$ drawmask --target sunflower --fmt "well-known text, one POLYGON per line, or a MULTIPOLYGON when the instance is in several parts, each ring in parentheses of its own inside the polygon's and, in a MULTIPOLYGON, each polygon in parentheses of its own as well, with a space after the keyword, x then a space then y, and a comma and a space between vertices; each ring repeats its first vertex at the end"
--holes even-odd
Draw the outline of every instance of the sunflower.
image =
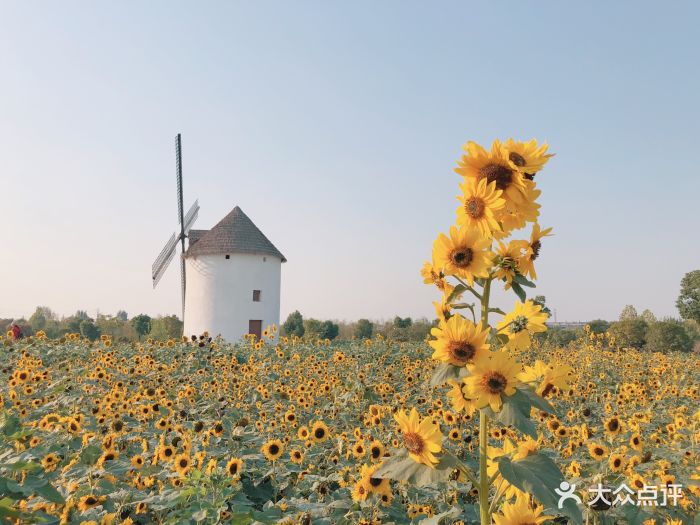
POLYGON ((140 455, 136 455, 132 457, 130 461, 132 466, 136 468, 140 468, 144 465, 145 461, 143 457, 140 455))
POLYGON ((466 398, 474 400, 476 408, 483 408, 489 405, 493 411, 500 411, 502 404, 502 393, 509 397, 515 393, 518 381, 517 376, 521 368, 519 364, 504 351, 498 351, 480 356, 470 367, 470 375, 464 378, 464 386, 463 391, 466 398))
POLYGON ((609 449, 605 445, 597 443, 588 443, 588 451, 590 456, 597 461, 602 461, 605 457, 609 455, 609 449))
POLYGON ((470 416, 475 412, 476 408, 472 400, 465 398, 463 390, 463 383, 455 380, 450 380, 449 383, 451 387, 451 390, 447 392, 447 396, 453 409, 458 412, 464 412, 470 416))
POLYGON ((519 379, 525 383, 539 383, 536 389, 536 393, 542 397, 546 397, 555 389, 564 390, 569 388, 574 375, 572 366, 564 364, 546 364, 540 360, 536 360, 533 366, 526 365, 523 372, 519 375, 519 379))
POLYGON ((284 449, 284 445, 281 441, 277 439, 273 439, 265 443, 261 448, 263 455, 270 461, 274 461, 278 459, 283 453, 284 449))
POLYGON ((444 275, 433 263, 426 261, 420 271, 424 284, 432 284, 449 296, 455 288, 445 280, 444 275))
POLYGON ((302 463, 304 459, 304 455, 300 450, 296 449, 295 449, 289 452, 291 461, 296 464, 300 464, 302 463))
POLYGON ((537 172, 541 170, 553 154, 547 154, 548 144, 544 143, 538 146, 537 140, 533 139, 527 142, 515 141, 510 137, 502 146, 508 151, 508 158, 513 168, 523 173, 526 179, 532 180, 537 172))
POLYGON ((242 470, 244 462, 240 458, 233 457, 227 462, 226 467, 226 471, 230 476, 235 477, 239 477, 242 470))
POLYGON ((612 472, 618 473, 624 470, 625 466, 625 455, 617 453, 610 456, 608 461, 608 465, 612 472))
POLYGON ((425 418, 421 419, 416 409, 412 408, 409 416, 402 410, 395 415, 394 418, 398 424, 403 437, 404 446, 408 451, 411 458, 415 461, 426 465, 432 468, 438 463, 438 459, 434 455, 442 450, 442 445, 443 437, 437 424, 435 424, 431 418, 425 418))
POLYGON ((159 451, 159 459, 163 461, 172 461, 175 456, 175 450, 171 445, 167 445, 161 447, 159 451))
POLYGON ((530 506, 530 496, 525 494, 519 493, 514 503, 506 502, 501 509, 500 514, 493 514, 493 519, 494 525, 538 525, 546 521, 554 518, 554 516, 541 515, 545 508, 541 505, 536 505, 534 508, 530 506))
POLYGON ((323 421, 319 421, 314 423, 311 430, 311 437, 314 442, 320 443, 326 440, 329 436, 329 430, 327 425, 323 421))
POLYGON ((507 346, 514 349, 525 349, 530 343, 530 334, 547 331, 547 328, 544 324, 548 317, 546 313, 542 312, 542 306, 529 300, 524 303, 520 302, 516 302, 514 310, 507 314, 504 318, 497 326, 498 332, 508 335, 509 339, 507 346))
POLYGON ((78 502, 78 509, 83 512, 99 505, 106 501, 106 496, 97 496, 90 494, 80 498, 78 502))
POLYGON ((478 229, 484 237, 492 237, 492 232, 502 230, 497 219, 499 211, 505 208, 505 199, 501 198, 502 191, 496 188, 496 182, 488 183, 486 179, 482 179, 477 182, 475 179, 467 179, 460 187, 463 193, 457 197, 461 204, 457 209, 457 224, 462 227, 478 229))
POLYGON ((527 241, 519 240, 511 240, 507 245, 500 241, 498 243, 498 247, 494 262, 495 266, 494 277, 502 280, 506 282, 505 288, 509 289, 515 276, 521 273, 518 264, 518 262, 523 255, 528 246, 527 241))
POLYGON ((381 467, 381 463, 374 465, 363 465, 361 468, 361 480, 365 482, 371 493, 374 493, 380 495, 391 495, 390 479, 371 477, 381 467))
POLYGON ((351 492, 352 500, 357 502, 365 501, 369 497, 370 493, 370 488, 369 488, 366 480, 362 478, 356 482, 351 492))
POLYGON ((375 439, 370 445, 369 449, 370 453, 371 460, 374 462, 380 461, 384 456, 385 452, 385 448, 383 444, 379 441, 375 439))
POLYGON ((190 471, 192 464, 191 460, 188 454, 184 453, 176 456, 173 465, 173 469, 182 477, 186 476, 189 471, 190 471))
POLYGON ((503 196, 507 202, 520 203, 523 199, 525 177, 508 158, 509 153, 499 140, 494 140, 490 151, 486 151, 482 146, 471 141, 467 142, 463 147, 466 154, 462 156, 455 171, 466 178, 478 181, 485 180, 489 183, 495 183, 495 188, 503 192, 503 196))
POLYGON ((50 472, 56 469, 56 467, 60 460, 59 456, 53 453, 48 453, 42 458, 41 463, 42 466, 46 472, 50 472))
POLYGON ((631 447, 632 448, 636 451, 641 452, 643 449, 643 440, 640 434, 638 433, 634 433, 630 438, 629 442, 631 447))
POLYGON ((297 432, 297 435, 300 440, 304 440, 308 439, 309 435, 309 431, 308 427, 304 425, 304 426, 300 427, 297 432))
POLYGON ((526 250, 523 256, 519 259, 518 263, 523 275, 529 276, 533 279, 537 279, 534 263, 539 256, 541 248, 541 240, 543 237, 551 235, 552 227, 541 230, 539 223, 535 223, 533 226, 529 242, 526 250))
POLYGON ((433 248, 433 257, 436 266, 442 270, 446 275, 454 275, 464 279, 472 286, 475 278, 488 276, 488 271, 492 261, 493 254, 489 249, 491 243, 490 239, 482 237, 477 229, 459 228, 452 226, 448 236, 441 233, 434 243, 433 248))
POLYGON ((615 436, 619 434, 623 429, 623 425, 617 416, 613 416, 604 423, 605 433, 611 436, 615 436))
POLYGON ((490 346, 486 341, 488 334, 488 330, 483 330, 473 322, 457 314, 432 329, 430 334, 437 339, 429 340, 429 344, 434 350, 432 358, 438 361, 447 363, 457 366, 464 366, 471 363, 482 354, 488 353, 490 346))
POLYGON ((358 459, 366 455, 366 449, 365 445, 364 440, 359 440, 353 445, 352 449, 352 453, 355 458, 358 459))

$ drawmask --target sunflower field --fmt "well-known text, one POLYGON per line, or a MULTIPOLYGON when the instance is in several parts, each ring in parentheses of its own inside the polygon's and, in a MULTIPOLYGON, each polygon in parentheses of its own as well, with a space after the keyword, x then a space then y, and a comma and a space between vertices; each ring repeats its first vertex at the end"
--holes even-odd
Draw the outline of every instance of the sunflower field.
MULTIPOLYGON (((457 413, 444 400, 444 389, 428 385, 433 366, 425 367, 431 352, 428 346, 378 339, 339 344, 299 341, 231 345, 212 341, 152 343, 107 346, 108 341, 91 343, 73 335, 58 341, 35 338, 2 346, 2 414, 0 424, 0 518, 12 523, 349 523, 468 523, 478 521, 477 490, 450 473, 439 479, 388 480, 371 477, 380 462, 400 453, 402 442, 393 414, 411 406, 433 419, 447 438, 443 446, 454 457, 476 468, 479 436, 473 417, 457 413)), ((624 506, 642 515, 627 517, 619 510, 586 510, 590 520, 654 520, 647 523, 690 523, 697 509, 697 445, 700 429, 698 414, 698 359, 684 354, 650 356, 638 351, 614 348, 606 335, 587 334, 567 348, 533 347, 520 355, 533 368, 541 359, 575 367, 579 376, 565 392, 554 388, 547 395, 558 415, 536 413, 537 439, 524 438, 513 428, 497 425, 489 432, 495 454, 527 455, 531 450, 548 448, 569 481, 586 487, 600 481, 612 486, 626 480, 627 485, 681 483, 685 490, 678 506, 652 509, 624 506)))
POLYGON ((420 275, 440 294, 431 335, 423 343, 404 343, 383 338, 337 342, 283 337, 271 326, 259 341, 252 336, 234 344, 204 334, 179 340, 114 343, 108 336, 93 342, 71 333, 53 341, 43 334, 15 340, 10 333, 0 339, 0 521, 9 523, 114 524, 367 524, 480 525, 597 524, 689 525, 698 522, 700 413, 700 361, 697 354, 645 352, 622 346, 611 334, 583 329, 578 339, 561 348, 546 341, 548 308, 527 296, 537 280, 536 262, 552 229, 540 227, 536 177, 551 157, 546 145, 508 140, 486 149, 469 141, 455 171, 462 177, 456 223, 438 237, 420 275), (491 304, 491 291, 496 284, 513 293, 514 306, 507 311, 491 304), (508 238, 529 227, 528 239, 508 238))

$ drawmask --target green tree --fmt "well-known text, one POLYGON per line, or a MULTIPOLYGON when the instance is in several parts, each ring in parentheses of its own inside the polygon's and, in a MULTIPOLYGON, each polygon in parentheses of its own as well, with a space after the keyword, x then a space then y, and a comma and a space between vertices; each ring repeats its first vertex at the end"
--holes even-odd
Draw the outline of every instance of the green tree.
POLYGON ((152 320, 152 328, 150 334, 154 339, 165 340, 172 338, 177 339, 181 337, 183 330, 183 322, 175 315, 160 317, 152 320))
POLYGON ((45 329, 47 325, 50 321, 55 321, 56 317, 55 313, 49 308, 45 306, 38 306, 35 311, 29 319, 28 322, 34 332, 45 329))
POLYGON ((87 319, 80 322, 80 332, 82 336, 92 341, 97 339, 101 336, 100 330, 92 320, 87 319))
POLYGON ((401 329, 409 328, 412 324, 412 320, 411 317, 402 318, 398 316, 396 316, 393 321, 394 328, 395 327, 401 329))
POLYGON ((131 319, 130 323, 138 335, 140 341, 141 337, 151 332, 151 319, 149 315, 143 314, 139 314, 131 319))
POLYGON ((588 324, 592 332, 597 334, 606 332, 610 326, 610 322, 600 319, 595 320, 591 320, 588 324))
POLYGON ((354 327, 354 334, 355 338, 360 339, 370 339, 372 338, 374 326, 372 322, 367 319, 362 318, 358 320, 354 327))
POLYGON ((551 316, 551 311, 546 305, 546 297, 543 295, 536 295, 532 300, 535 304, 539 305, 542 307, 542 311, 548 315, 551 316))
POLYGON ((644 347, 646 340, 647 324, 641 319, 636 318, 618 321, 612 324, 609 331, 615 338, 618 345, 625 347, 631 347, 639 349, 644 347))
POLYGON ((316 319, 311 318, 303 320, 304 335, 310 339, 321 338, 321 329, 322 322, 316 319))
POLYGON ((335 323, 329 320, 326 320, 321 323, 320 337, 323 339, 327 339, 331 340, 335 339, 338 335, 339 331, 339 326, 335 323))
POLYGON ((700 270, 695 270, 686 274, 681 281, 681 288, 679 296, 677 300, 676 305, 680 314, 681 318, 688 320, 693 320, 700 324, 700 270))
POLYGON ((129 321, 128 320, 128 316, 127 312, 123 310, 119 310, 116 315, 115 318, 123 322, 129 321))
POLYGON ((655 352, 664 352, 675 351, 688 352, 692 348, 693 343, 682 323, 673 319, 664 319, 666 320, 656 322, 649 325, 646 335, 646 340, 645 349, 655 352))
POLYGON ((286 320, 282 326, 282 331, 283 335, 291 336, 304 337, 305 331, 304 320, 300 312, 297 310, 288 315, 286 320))
POLYGON ((619 321, 627 321, 636 319, 639 317, 637 311, 633 305, 626 305, 623 309, 619 317, 619 321))
POLYGON ((648 325, 657 321, 656 316, 649 309, 645 309, 640 316, 642 320, 644 320, 648 325))

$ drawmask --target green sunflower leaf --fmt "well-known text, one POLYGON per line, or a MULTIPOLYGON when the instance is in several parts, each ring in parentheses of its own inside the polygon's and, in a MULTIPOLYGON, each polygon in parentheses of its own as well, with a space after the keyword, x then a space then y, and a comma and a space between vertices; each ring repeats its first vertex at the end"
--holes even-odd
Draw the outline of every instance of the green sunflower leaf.
MULTIPOLYGON (((540 453, 534 453, 521 460, 513 461, 507 456, 503 456, 497 459, 499 471, 504 479, 525 493, 533 495, 537 500, 547 508, 558 509, 559 496, 555 492, 564 478, 555 463, 548 457, 540 453)), ((566 515, 576 524, 582 524, 582 515, 580 510, 572 499, 568 499, 563 503, 563 507, 560 512, 566 515)))
POLYGON ((436 367, 430 382, 430 386, 440 386, 450 380, 456 380, 460 378, 462 373, 463 367, 458 367, 448 363, 440 363, 436 367))
POLYGON ((512 290, 516 293, 521 302, 525 302, 527 298, 526 293, 521 286, 521 285, 514 281, 513 281, 511 286, 512 290))
POLYGON ((530 410, 532 405, 528 397, 520 390, 516 388, 516 392, 510 396, 502 396, 503 403, 500 411, 494 412, 489 406, 485 410, 487 415, 505 426, 511 426, 530 436, 534 439, 537 439, 537 432, 535 424, 530 418, 530 410))
POLYGON ((467 466, 457 458, 451 454, 445 453, 441 456, 438 464, 433 468, 417 462, 410 458, 405 448, 396 454, 383 461, 382 465, 373 475, 372 477, 392 479, 398 481, 406 481, 418 487, 435 483, 446 482, 452 477, 454 472, 459 469, 468 470, 467 466))

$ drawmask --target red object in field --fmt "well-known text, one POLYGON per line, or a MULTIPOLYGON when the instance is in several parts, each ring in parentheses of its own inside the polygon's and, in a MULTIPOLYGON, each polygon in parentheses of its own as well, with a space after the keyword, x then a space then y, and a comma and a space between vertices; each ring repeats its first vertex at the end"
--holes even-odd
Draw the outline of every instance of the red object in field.
POLYGON ((13 339, 16 340, 20 339, 23 337, 23 333, 21 328, 18 324, 13 324, 11 330, 13 335, 13 339))

